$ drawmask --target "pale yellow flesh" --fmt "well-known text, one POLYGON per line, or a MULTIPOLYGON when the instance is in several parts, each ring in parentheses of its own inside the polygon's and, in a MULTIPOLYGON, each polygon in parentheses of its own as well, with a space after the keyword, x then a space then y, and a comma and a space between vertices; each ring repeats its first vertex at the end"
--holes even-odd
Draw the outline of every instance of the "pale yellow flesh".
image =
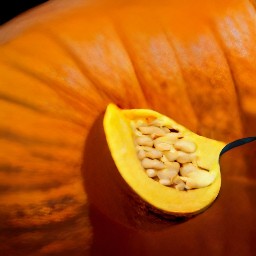
POLYGON ((137 194, 145 201, 159 210, 166 212, 177 214, 188 214, 198 212, 213 202, 217 196, 219 192, 221 184, 221 180, 219 164, 219 153, 225 145, 224 143, 206 138, 193 133, 175 122, 171 119, 164 116, 154 111, 145 109, 125 110, 121 110, 111 103, 107 108, 104 118, 104 128, 108 145, 112 156, 117 167, 121 175, 126 182, 133 190, 137 194), (196 143, 197 147, 198 162, 199 166, 208 170, 216 176, 215 180, 210 186, 202 188, 185 191, 179 191, 173 188, 167 187, 152 179, 147 176, 137 156, 133 138, 133 132, 129 122, 132 120, 149 116, 162 119, 164 123, 172 125, 173 128, 178 130, 186 136, 189 135, 190 140, 196 143))

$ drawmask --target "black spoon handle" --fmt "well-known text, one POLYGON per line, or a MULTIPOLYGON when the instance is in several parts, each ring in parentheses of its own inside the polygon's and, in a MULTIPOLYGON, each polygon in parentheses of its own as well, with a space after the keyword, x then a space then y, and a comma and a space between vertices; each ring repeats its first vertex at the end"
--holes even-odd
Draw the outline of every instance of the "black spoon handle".
POLYGON ((226 152, 234 148, 245 144, 248 143, 252 142, 256 140, 256 136, 252 136, 254 137, 248 137, 239 139, 232 142, 228 144, 224 147, 220 153, 220 157, 226 152))

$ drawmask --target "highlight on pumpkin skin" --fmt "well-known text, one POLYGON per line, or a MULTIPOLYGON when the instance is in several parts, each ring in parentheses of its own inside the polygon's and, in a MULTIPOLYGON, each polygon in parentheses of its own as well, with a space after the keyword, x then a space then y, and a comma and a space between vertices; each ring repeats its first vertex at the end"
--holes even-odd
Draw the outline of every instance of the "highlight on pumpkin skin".
POLYGON ((178 216, 189 216, 200 212, 212 203, 218 195, 221 184, 221 179, 219 163, 219 155, 225 143, 206 138, 195 134, 173 120, 154 111, 146 109, 140 109, 122 110, 111 103, 107 108, 104 118, 104 129, 108 146, 119 173, 134 193, 138 195, 142 200, 154 208, 158 211, 178 216))

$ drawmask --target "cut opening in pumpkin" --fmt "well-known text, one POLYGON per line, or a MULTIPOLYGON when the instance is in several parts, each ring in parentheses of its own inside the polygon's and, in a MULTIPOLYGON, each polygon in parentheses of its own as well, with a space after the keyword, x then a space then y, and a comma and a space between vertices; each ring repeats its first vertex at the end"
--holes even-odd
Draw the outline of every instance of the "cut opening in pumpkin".
POLYGON ((190 136, 184 136, 182 132, 172 126, 165 123, 160 118, 148 117, 149 118, 131 120, 131 126, 133 130, 134 141, 138 157, 147 175, 151 178, 163 185, 180 190, 187 190, 200 188, 208 186, 214 182, 216 175, 203 168, 200 168, 197 163, 197 144, 188 137, 190 136))
POLYGON ((212 203, 218 195, 221 184, 221 179, 219 163, 219 154, 225 144, 224 143, 203 137, 196 134, 169 118, 151 110, 143 109, 121 110, 111 103, 106 110, 104 121, 104 128, 108 146, 119 173, 132 190, 141 198, 146 202, 158 210, 175 215, 190 215, 200 212, 212 203))

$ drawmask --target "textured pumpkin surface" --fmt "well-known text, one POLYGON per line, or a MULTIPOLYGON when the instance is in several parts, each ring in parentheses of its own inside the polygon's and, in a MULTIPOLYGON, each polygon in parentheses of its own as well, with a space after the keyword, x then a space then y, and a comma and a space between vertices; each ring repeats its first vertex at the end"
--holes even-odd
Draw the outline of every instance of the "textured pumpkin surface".
POLYGON ((118 237, 120 247, 129 255, 143 254, 152 255, 157 252, 173 251, 177 253, 184 248, 192 254, 234 255, 238 248, 242 255, 249 255, 254 247, 255 233, 255 178, 253 157, 255 153, 255 143, 238 152, 238 156, 228 157, 222 171, 224 183, 220 198, 207 213, 180 225, 166 224, 163 232, 153 234, 131 229, 134 225, 126 217, 126 204, 115 205, 110 199, 108 207, 97 205, 98 211, 88 219, 88 189, 84 187, 86 175, 81 170, 89 128, 110 101, 124 108, 150 108, 169 116, 192 131, 207 137, 228 142, 244 136, 255 135, 256 125, 256 57, 256 14, 254 2, 242 0, 224 1, 162 1, 138 1, 120 1, 113 3, 109 1, 58 1, 49 3, 14 20, 0 28, 0 223, 0 251, 5 255, 21 255, 68 254, 85 255, 92 248, 93 253, 101 255, 106 247, 113 256, 111 239, 118 237), (169 240, 173 233, 176 237, 174 249, 169 240), (92 233, 95 241, 91 247, 92 233), (127 230, 123 228, 122 223, 126 224, 127 230), (233 225, 238 225, 234 232, 233 225), (100 253, 97 248, 103 248, 100 253))

